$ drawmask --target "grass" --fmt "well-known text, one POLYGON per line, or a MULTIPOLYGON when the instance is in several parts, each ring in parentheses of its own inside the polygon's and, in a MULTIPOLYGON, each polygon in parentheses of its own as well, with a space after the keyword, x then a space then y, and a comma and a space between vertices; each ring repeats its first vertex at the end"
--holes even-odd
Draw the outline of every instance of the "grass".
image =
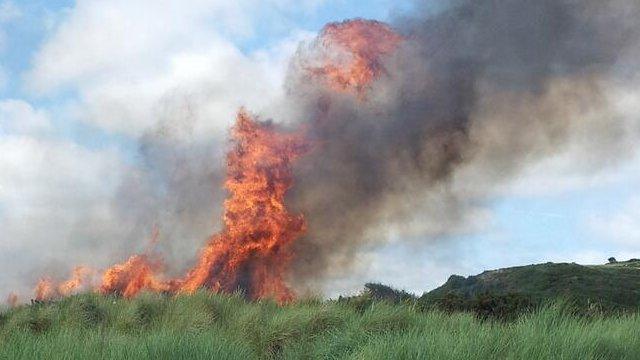
POLYGON ((70 297, 55 303, 17 307, 0 315, 0 359, 243 359, 501 359, 638 359, 640 355, 640 315, 634 312, 622 315, 579 317, 572 315, 559 304, 547 306, 507 323, 479 320, 469 313, 448 314, 435 310, 421 311, 410 304, 392 304, 384 302, 373 302, 365 307, 348 302, 307 300, 281 307, 269 301, 248 302, 238 295, 219 295, 201 292, 191 296, 168 297, 155 294, 144 294, 132 300, 87 294, 70 297))

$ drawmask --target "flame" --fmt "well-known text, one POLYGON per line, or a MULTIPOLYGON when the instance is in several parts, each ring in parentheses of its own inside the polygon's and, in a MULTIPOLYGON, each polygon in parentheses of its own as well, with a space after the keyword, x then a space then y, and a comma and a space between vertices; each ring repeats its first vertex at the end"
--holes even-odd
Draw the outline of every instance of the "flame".
POLYGON ((215 291, 231 292, 240 288, 251 298, 273 297, 282 302, 292 299, 293 294, 285 283, 285 277, 292 257, 291 244, 305 232, 306 226, 303 216, 291 214, 285 207, 285 193, 293 185, 292 161, 307 151, 308 147, 302 135, 278 132, 272 124, 258 122, 241 109, 231 135, 235 146, 227 156, 227 179, 224 185, 230 195, 224 204, 224 227, 221 233, 212 237, 207 245, 201 252, 198 262, 181 283, 179 291, 188 293, 205 286, 215 291))
POLYGON ((326 25, 318 39, 322 54, 321 67, 307 67, 310 73, 324 80, 332 90, 340 92, 353 92, 362 98, 373 80, 377 78, 385 72, 383 61, 384 56, 391 54, 396 50, 402 41, 402 37, 392 30, 386 23, 370 20, 357 19, 326 25))
POLYGON ((159 227, 154 225, 152 233, 145 250, 144 253, 131 256, 128 260, 120 264, 116 264, 104 271, 98 291, 103 294, 115 294, 130 298, 136 295, 143 290, 158 292, 167 292, 171 290, 172 286, 170 281, 166 282, 162 280, 159 274, 163 269, 163 264, 160 258, 153 254, 154 249, 158 242, 159 236, 159 227))
POLYGON ((55 292, 53 282, 50 278, 45 278, 40 279, 36 286, 35 291, 34 289, 35 295, 35 300, 40 301, 44 301, 52 299, 55 295, 55 292))
POLYGON ((170 290, 170 285, 160 280, 156 274, 161 268, 161 262, 158 260, 154 260, 145 255, 135 255, 130 257, 127 261, 121 264, 117 264, 108 269, 104 272, 99 290, 103 294, 114 294, 121 295, 127 298, 133 297, 141 291, 146 290, 157 292, 164 292, 170 290))
POLYGON ((90 277, 94 271, 89 268, 85 266, 78 266, 73 270, 71 278, 61 283, 57 288, 58 294, 62 296, 68 296, 79 291, 82 287, 88 284, 90 277))
POLYGON ((56 285, 52 279, 48 277, 41 278, 34 289, 35 296, 35 300, 42 301, 51 300, 58 297, 67 296, 76 293, 89 285, 90 277, 93 273, 93 270, 85 266, 77 266, 73 271, 70 278, 56 285))

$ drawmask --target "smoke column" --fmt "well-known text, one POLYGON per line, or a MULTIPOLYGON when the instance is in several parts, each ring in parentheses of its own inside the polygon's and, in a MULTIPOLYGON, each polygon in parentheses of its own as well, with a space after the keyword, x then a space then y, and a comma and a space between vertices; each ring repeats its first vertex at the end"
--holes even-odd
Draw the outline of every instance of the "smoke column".
POLYGON ((622 157, 637 134, 627 133, 627 123, 613 114, 607 97, 608 89, 620 81, 620 74, 638 71, 637 60, 625 61, 638 47, 640 4, 633 1, 551 0, 457 1, 437 15, 430 15, 428 3, 417 3, 417 15, 397 19, 393 28, 402 37, 398 49, 382 57, 378 66, 380 76, 367 87, 365 97, 336 91, 329 76, 310 71, 320 54, 337 59, 344 56, 345 45, 327 43, 333 27, 347 26, 347 23, 329 25, 314 42, 302 44, 292 62, 288 78, 289 102, 294 117, 310 127, 310 135, 320 147, 301 160, 297 169, 291 202, 305 213, 309 224, 308 235, 297 244, 294 280, 301 288, 320 280, 330 271, 345 272, 362 245, 384 240, 385 230, 394 229, 429 241, 454 233, 463 226, 473 205, 483 202, 495 187, 503 183, 523 168, 562 150, 575 133, 581 133, 590 149, 596 146, 597 154, 586 160, 591 164, 622 157))

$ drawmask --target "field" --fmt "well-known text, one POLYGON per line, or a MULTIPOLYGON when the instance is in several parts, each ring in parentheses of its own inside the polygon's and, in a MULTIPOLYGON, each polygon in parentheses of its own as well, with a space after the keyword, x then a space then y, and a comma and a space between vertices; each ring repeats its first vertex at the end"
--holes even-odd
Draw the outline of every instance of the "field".
POLYGON ((640 316, 638 312, 628 312, 615 315, 575 315, 560 303, 544 306, 510 321, 480 320, 471 313, 461 312, 446 313, 433 308, 423 309, 414 301, 392 302, 378 301, 337 301, 303 300, 281 307, 270 301, 248 302, 239 295, 224 295, 201 292, 194 295, 171 297, 154 294, 144 294, 132 300, 89 294, 73 296, 53 303, 26 305, 4 312, 0 318, 0 358, 7 359, 243 359, 425 359, 638 359, 640 355, 640 316))

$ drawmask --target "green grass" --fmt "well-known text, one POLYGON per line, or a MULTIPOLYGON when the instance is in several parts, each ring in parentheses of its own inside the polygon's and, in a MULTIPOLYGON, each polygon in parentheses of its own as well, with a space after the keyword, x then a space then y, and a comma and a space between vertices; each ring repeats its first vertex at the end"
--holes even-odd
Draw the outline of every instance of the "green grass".
POLYGON ((281 307, 269 301, 248 302, 238 295, 218 295, 202 292, 190 296, 167 297, 148 293, 131 300, 88 294, 70 297, 55 303, 18 307, 0 315, 0 359, 243 359, 547 359, 640 359, 640 315, 636 312, 613 316, 598 315, 586 317, 573 316, 560 305, 545 306, 512 322, 479 321, 469 313, 446 314, 435 310, 421 311, 410 303, 396 304, 373 302, 364 307, 353 302, 306 300, 281 307))

